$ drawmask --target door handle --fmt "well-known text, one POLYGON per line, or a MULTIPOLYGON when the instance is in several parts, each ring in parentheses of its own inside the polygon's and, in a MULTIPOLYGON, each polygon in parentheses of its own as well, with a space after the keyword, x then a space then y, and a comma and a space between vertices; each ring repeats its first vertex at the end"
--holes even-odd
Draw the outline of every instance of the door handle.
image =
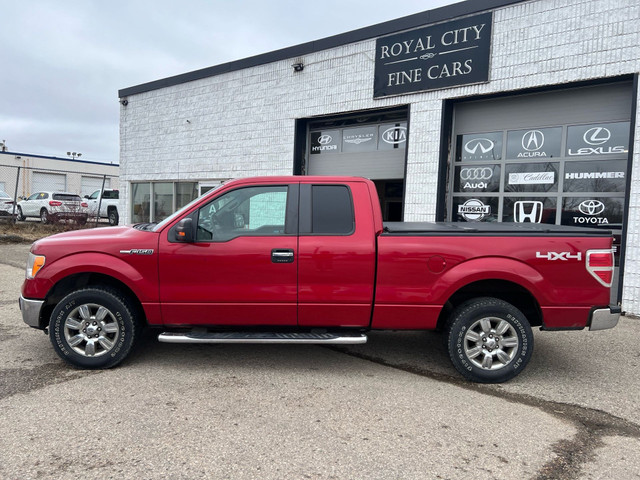
POLYGON ((271 259, 272 263, 294 263, 294 249, 272 249, 271 254, 271 259))

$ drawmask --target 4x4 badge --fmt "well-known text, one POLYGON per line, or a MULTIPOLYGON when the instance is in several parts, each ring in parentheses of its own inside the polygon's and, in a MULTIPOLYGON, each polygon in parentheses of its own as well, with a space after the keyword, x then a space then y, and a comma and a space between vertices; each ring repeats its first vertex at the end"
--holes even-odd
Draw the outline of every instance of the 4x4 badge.
POLYGON ((574 254, 570 252, 548 252, 546 253, 536 252, 536 258, 542 258, 550 261, 561 260, 566 261, 570 259, 574 259, 581 262, 582 256, 581 252, 574 254))

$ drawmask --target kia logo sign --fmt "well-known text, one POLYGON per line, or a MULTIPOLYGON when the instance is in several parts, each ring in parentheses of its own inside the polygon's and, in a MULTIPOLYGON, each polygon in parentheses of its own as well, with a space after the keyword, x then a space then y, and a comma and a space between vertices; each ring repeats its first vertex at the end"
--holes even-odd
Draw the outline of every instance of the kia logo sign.
POLYGON ((611 132, 607 128, 601 127, 595 127, 590 129, 585 132, 583 138, 586 143, 590 145, 601 145, 607 142, 611 137, 611 132))
POLYGON ((333 138, 329 135, 325 134, 320 136, 319 135, 317 142, 321 145, 326 145, 332 142, 333 138))
POLYGON ((544 134, 539 130, 532 130, 525 133, 522 138, 522 146, 525 150, 530 151, 536 151, 540 149, 544 144, 544 134))
POLYGON ((483 155, 493 150, 495 145, 493 141, 485 138, 481 138, 477 139, 474 139, 467 142, 464 147, 465 151, 471 154, 476 154, 479 149, 483 155))
POLYGON ((396 145, 402 143, 406 142, 407 138, 407 131, 406 127, 396 126, 398 127, 392 127, 386 130, 382 134, 382 140, 387 143, 396 145))
POLYGON ((605 210, 605 206, 603 202, 596 200, 586 200, 581 202, 578 208, 580 212, 586 215, 597 215, 601 213, 605 210))

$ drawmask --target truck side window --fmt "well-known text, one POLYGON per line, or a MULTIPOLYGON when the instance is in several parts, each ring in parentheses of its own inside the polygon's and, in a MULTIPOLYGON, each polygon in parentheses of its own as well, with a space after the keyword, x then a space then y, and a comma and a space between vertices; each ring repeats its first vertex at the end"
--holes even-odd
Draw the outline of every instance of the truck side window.
POLYGON ((240 188, 227 193, 215 199, 199 209, 198 213, 196 241, 226 241, 239 236, 284 235, 285 227, 287 200, 287 186, 265 186, 257 187, 240 188))
POLYGON ((352 199, 349 188, 343 185, 312 185, 312 233, 317 234, 352 234, 355 228, 354 212, 352 199))

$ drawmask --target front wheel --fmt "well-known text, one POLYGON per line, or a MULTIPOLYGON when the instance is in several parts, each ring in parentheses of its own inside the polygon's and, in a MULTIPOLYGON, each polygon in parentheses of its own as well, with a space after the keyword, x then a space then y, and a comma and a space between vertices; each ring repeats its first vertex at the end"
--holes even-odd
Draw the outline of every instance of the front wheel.
POLYGON ((133 315, 134 309, 128 300, 123 297, 116 291, 110 289, 95 287, 72 292, 60 301, 53 311, 50 319, 49 330, 50 339, 57 354, 65 361, 80 368, 101 369, 113 367, 125 359, 133 347, 139 332, 138 323, 133 315))
POLYGON ((530 360, 533 349, 533 333, 528 321, 519 309, 500 299, 489 297, 482 297, 470 300, 462 304, 453 312, 447 329, 449 355, 454 366, 463 376, 472 381, 482 383, 500 383, 512 379, 521 372, 530 360))
POLYGON ((42 208, 40 214, 40 219, 42 224, 48 224, 49 222, 49 218, 48 211, 44 208, 42 208))
POLYGON ((18 221, 22 221, 26 220, 26 219, 20 206, 18 206, 17 209, 17 219, 18 221))

